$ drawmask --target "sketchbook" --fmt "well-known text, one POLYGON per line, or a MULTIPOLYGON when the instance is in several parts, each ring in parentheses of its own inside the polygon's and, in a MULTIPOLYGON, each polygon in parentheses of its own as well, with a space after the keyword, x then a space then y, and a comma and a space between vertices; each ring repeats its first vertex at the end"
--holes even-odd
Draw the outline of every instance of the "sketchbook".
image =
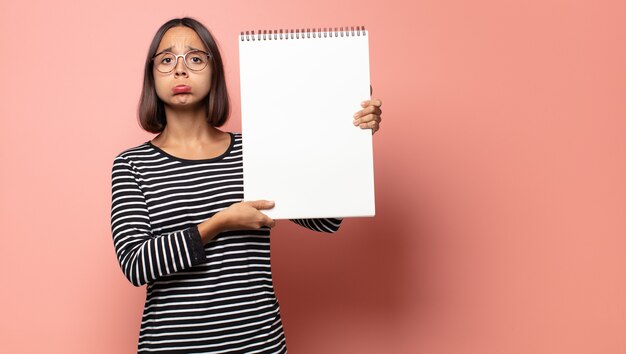
POLYGON ((243 151, 244 201, 264 199, 275 201, 275 208, 261 211, 274 219, 341 217, 366 217, 375 215, 372 129, 362 129, 353 124, 353 114, 362 109, 360 102, 370 99, 370 88, 368 31, 363 27, 244 31, 238 36, 239 46, 243 151))

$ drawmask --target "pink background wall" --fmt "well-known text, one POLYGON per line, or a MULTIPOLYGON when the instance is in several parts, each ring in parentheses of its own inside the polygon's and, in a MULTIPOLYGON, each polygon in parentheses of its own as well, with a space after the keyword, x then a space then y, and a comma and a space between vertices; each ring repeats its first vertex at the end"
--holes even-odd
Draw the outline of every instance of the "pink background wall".
MULTIPOLYGON (((110 234, 110 173, 116 153, 152 138, 135 121, 144 57, 155 30, 170 17, 193 16, 207 25, 219 40, 225 61, 234 110, 226 130, 240 131, 237 32, 254 29, 364 25, 370 31, 371 75, 375 95, 383 100, 383 126, 375 138, 376 218, 347 219, 338 234, 324 237, 283 221, 272 233, 272 263, 289 349, 292 353, 537 353, 626 353, 626 3, 622 1, 495 0, 353 1, 281 1, 123 2, 3 2, 0 6, 0 48, 2 59, 0 94, 0 209, 1 241, 0 344, 1 353, 130 353, 135 350, 145 291, 131 286, 117 265, 110 234)), ((311 109, 323 110, 323 103, 312 101, 311 109)))

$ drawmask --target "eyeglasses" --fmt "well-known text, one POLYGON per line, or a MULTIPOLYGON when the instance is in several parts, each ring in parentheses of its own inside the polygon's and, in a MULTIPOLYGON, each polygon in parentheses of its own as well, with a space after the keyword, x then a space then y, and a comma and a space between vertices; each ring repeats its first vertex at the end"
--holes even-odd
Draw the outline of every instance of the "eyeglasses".
POLYGON ((178 55, 171 52, 164 52, 156 54, 151 60, 153 60, 155 68, 162 73, 169 73, 176 67, 179 57, 182 57, 187 68, 193 71, 198 71, 204 69, 208 62, 208 58, 211 58, 210 54, 200 50, 193 50, 183 54, 178 55))

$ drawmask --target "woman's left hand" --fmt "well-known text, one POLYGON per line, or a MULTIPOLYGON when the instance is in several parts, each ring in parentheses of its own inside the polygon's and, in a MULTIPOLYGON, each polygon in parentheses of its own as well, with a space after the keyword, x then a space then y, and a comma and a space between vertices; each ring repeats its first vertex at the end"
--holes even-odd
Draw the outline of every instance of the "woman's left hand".
POLYGON ((380 99, 373 99, 361 102, 362 109, 354 114, 354 119, 353 124, 360 127, 362 129, 372 129, 372 135, 380 129, 380 124, 382 120, 381 116, 382 112, 381 108, 382 102, 380 99))

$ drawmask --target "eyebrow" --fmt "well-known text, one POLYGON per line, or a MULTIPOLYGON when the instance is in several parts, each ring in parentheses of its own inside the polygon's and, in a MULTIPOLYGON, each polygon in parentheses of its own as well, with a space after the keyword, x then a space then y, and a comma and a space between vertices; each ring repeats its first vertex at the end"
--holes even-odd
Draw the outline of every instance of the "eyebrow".
MULTIPOLYGON (((171 51, 173 48, 173 46, 169 46, 171 47, 166 48, 159 52, 156 53, 159 54, 167 51, 171 51)), ((203 50, 189 46, 188 44, 186 47, 191 50, 196 50, 205 51, 203 50)))

